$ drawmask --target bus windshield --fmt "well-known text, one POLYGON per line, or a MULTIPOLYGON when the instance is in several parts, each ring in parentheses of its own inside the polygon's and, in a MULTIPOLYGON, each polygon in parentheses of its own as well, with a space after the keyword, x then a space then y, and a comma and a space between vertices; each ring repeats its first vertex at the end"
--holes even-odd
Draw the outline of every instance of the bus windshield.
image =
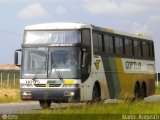
POLYGON ((79 50, 80 52, 79 48, 75 47, 52 47, 54 48, 50 48, 49 67, 49 72, 48 77, 51 78, 56 78, 60 77, 58 75, 59 73, 62 78, 79 78, 80 71, 80 67, 79 63, 80 61, 79 56, 80 58, 79 50))
POLYGON ((46 78, 47 76, 47 56, 48 50, 49 49, 40 47, 38 48, 24 48, 23 51, 23 56, 22 71, 22 78, 30 78, 37 77, 46 78))
POLYGON ((47 47, 45 48, 41 47, 37 47, 35 48, 24 48, 23 51, 23 57, 22 70, 21 75, 22 73, 22 78, 56 78, 56 80, 60 76, 63 78, 79 78, 80 70, 80 53, 79 47, 47 47))

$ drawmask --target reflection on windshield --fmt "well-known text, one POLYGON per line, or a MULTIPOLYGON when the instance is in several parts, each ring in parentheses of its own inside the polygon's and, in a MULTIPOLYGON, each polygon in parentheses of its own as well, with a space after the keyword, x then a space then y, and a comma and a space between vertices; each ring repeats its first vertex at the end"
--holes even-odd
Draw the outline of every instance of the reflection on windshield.
POLYGON ((79 38, 79 31, 77 30, 68 30, 66 31, 26 31, 25 36, 24 43, 27 44, 47 44, 62 43, 78 43, 79 41, 78 42, 79 38))
POLYGON ((35 77, 39 77, 46 78, 47 74, 47 49, 45 48, 27 48, 25 49, 23 55, 24 53, 23 59, 24 59, 22 77, 27 77, 31 78, 37 76, 35 77))
POLYGON ((57 72, 61 72, 60 73, 63 78, 78 78, 79 76, 79 55, 78 50, 73 47, 68 48, 64 47, 65 48, 60 47, 62 48, 51 48, 50 51, 50 57, 51 61, 49 69, 50 69, 49 76, 49 78, 55 78, 55 75, 57 78, 57 72))
POLYGON ((80 69, 80 55, 79 51, 80 51, 78 47, 53 47, 49 48, 27 48, 23 49, 23 54, 22 73, 22 78, 34 78, 36 75, 36 78, 56 78, 61 79, 66 78, 64 79, 71 78, 79 78, 80 72, 79 73, 80 69))

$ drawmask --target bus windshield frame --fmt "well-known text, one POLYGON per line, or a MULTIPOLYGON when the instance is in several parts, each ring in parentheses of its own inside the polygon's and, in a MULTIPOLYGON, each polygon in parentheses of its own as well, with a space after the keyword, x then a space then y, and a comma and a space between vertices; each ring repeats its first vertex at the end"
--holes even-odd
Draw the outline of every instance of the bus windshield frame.
POLYGON ((69 79, 75 79, 80 78, 80 73, 81 66, 80 68, 81 56, 81 43, 80 45, 81 39, 81 30, 74 29, 72 30, 29 30, 25 31, 24 39, 22 47, 23 47, 22 58, 22 64, 21 77, 22 79, 39 78, 44 78, 55 79, 59 78, 59 73, 61 75, 60 76, 69 79), (69 61, 67 64, 68 55, 69 56, 75 59, 76 64, 69 65, 69 61), (62 60, 66 65, 60 65, 57 63, 61 61, 60 60, 62 60), (60 59, 61 56, 62 58, 60 59))
POLYGON ((80 78, 80 47, 76 46, 68 47, 68 46, 66 47, 40 47, 24 48, 23 51, 23 58, 21 76, 23 78, 44 78, 57 79, 59 78, 58 74, 61 74, 61 77, 69 79, 73 79, 80 78))

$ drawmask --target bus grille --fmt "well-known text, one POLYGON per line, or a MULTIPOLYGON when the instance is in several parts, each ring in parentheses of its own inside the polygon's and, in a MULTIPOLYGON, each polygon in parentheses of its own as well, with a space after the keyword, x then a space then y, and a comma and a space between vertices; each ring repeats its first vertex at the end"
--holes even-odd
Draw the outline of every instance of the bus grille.
POLYGON ((60 84, 34 84, 35 87, 60 87, 62 85, 60 84))

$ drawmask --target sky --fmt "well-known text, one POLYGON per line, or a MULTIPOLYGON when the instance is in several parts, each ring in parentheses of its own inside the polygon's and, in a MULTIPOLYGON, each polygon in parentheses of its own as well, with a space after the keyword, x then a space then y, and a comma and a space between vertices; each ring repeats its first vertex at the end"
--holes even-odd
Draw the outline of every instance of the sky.
POLYGON ((130 33, 136 34, 140 33, 149 36, 151 36, 155 43, 156 68, 157 72, 160 72, 160 45, 159 41, 160 37, 160 0, 0 0, 0 59, 0 64, 14 64, 14 51, 19 48, 21 48, 23 37, 23 33, 25 26, 36 24, 44 23, 59 22, 77 22, 93 24, 99 26, 118 30, 130 33))

